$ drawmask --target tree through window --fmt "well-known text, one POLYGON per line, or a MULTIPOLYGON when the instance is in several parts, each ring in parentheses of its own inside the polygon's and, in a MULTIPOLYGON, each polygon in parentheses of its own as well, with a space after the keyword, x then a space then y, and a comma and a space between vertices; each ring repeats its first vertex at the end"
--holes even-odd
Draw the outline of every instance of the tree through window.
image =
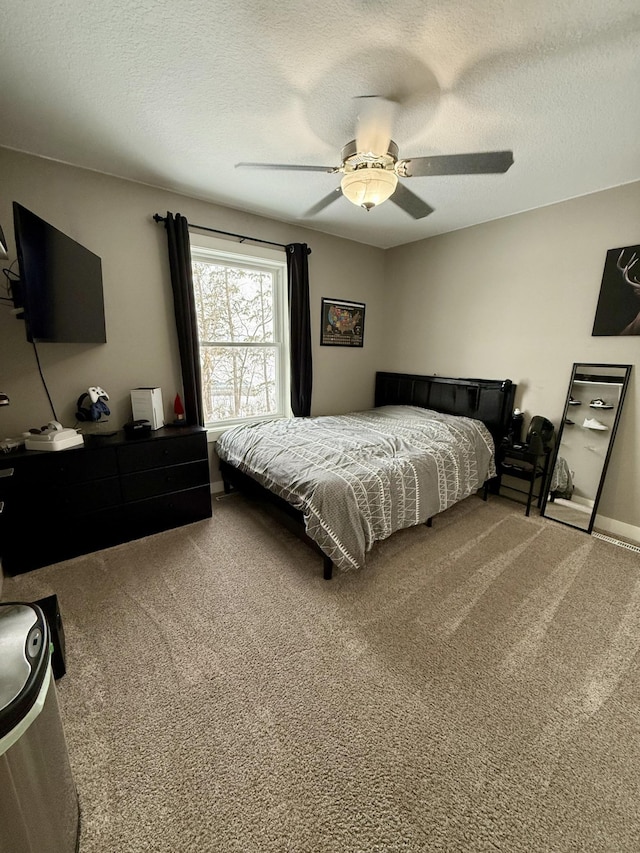
POLYGON ((202 378, 202 390, 205 424, 214 425, 289 415, 288 370, 288 351, 284 308, 286 303, 286 264, 284 259, 273 260, 271 250, 249 256, 192 244, 192 267, 199 337, 202 378))

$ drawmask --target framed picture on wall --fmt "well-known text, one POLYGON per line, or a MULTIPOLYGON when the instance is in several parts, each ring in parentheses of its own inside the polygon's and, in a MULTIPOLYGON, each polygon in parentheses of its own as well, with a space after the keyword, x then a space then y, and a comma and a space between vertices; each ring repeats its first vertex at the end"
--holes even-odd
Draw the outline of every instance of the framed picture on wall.
POLYGON ((598 303, 593 327, 592 336, 640 335, 640 245, 611 249, 607 251, 598 303))
POLYGON ((323 297, 321 315, 321 345, 329 346, 358 347, 363 347, 365 312, 365 304, 351 301, 323 297))

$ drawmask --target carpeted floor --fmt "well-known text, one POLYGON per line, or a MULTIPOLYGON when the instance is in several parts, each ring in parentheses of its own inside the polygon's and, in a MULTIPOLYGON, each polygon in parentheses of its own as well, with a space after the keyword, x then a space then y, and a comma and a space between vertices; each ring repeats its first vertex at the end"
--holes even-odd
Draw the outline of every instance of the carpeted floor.
POLYGON ((493 496, 487 503, 474 496, 435 519, 434 526, 400 532, 376 547, 365 570, 323 581, 321 559, 239 496, 214 502, 213 519, 4 581, 3 600, 32 600, 54 592, 59 596, 66 631, 68 672, 57 684, 82 811, 81 853, 209 853, 359 853, 407 851, 640 851, 640 555, 534 515, 527 519, 519 505, 493 496))

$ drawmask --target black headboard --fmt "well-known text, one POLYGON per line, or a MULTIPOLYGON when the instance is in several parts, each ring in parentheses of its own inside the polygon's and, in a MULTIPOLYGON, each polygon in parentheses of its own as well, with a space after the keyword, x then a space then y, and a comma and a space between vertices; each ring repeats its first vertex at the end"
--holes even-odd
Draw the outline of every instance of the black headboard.
POLYGON ((500 380, 468 379, 381 372, 376 372, 375 406, 394 405, 411 405, 434 410, 440 412, 474 418, 484 422, 492 434, 497 446, 510 429, 516 388, 510 379, 500 380))

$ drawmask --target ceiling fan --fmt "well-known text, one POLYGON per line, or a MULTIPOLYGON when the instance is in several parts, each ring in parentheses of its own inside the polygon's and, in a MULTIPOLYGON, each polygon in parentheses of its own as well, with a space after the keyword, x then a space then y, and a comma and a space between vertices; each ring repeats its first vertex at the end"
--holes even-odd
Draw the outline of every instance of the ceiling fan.
POLYGON ((512 150, 406 158, 400 159, 398 146, 391 138, 391 127, 395 106, 394 102, 378 96, 360 96, 362 107, 357 120, 356 139, 347 143, 341 150, 341 163, 338 167, 244 162, 236 164, 237 167, 279 170, 324 172, 343 175, 340 185, 306 212, 309 217, 316 214, 343 195, 354 204, 362 207, 368 211, 389 199, 415 219, 421 219, 433 212, 433 208, 404 186, 398 179, 426 176, 503 173, 514 163, 512 150))

